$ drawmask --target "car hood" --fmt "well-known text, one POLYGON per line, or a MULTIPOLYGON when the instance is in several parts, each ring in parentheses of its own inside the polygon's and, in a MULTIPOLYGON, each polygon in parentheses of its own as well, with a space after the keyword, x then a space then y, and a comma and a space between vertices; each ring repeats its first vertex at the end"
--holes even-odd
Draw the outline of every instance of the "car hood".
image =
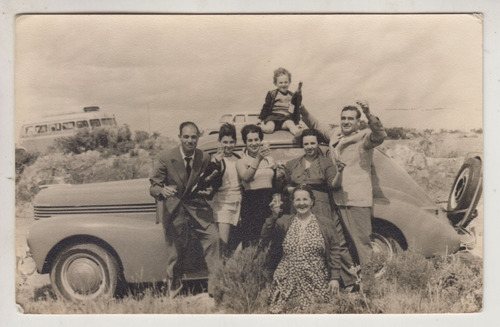
POLYGON ((50 185, 42 189, 35 198, 34 203, 35 218, 46 218, 54 215, 71 214, 87 214, 92 213, 96 214, 109 213, 133 213, 154 212, 156 207, 154 198, 150 196, 149 191, 150 183, 148 179, 137 179, 133 180, 83 184, 76 185, 70 184, 50 185))
POLYGON ((143 204, 155 203, 154 198, 150 196, 149 191, 150 183, 148 179, 129 180, 108 182, 81 184, 60 184, 47 186, 41 190, 35 199, 35 205, 46 205, 55 206, 74 205, 72 206, 93 205, 130 204, 130 203, 143 204))

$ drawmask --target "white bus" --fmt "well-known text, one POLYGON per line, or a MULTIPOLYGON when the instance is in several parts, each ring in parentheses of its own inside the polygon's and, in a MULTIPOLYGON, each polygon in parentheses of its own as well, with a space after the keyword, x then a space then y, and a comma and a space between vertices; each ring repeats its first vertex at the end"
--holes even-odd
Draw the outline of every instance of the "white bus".
POLYGON ((56 138, 65 137, 73 135, 78 131, 87 128, 97 128, 101 127, 114 128, 117 126, 114 115, 109 113, 101 112, 98 106, 84 107, 82 112, 64 114, 49 116, 26 122, 22 125, 19 140, 19 148, 29 152, 42 152, 46 151, 56 138))

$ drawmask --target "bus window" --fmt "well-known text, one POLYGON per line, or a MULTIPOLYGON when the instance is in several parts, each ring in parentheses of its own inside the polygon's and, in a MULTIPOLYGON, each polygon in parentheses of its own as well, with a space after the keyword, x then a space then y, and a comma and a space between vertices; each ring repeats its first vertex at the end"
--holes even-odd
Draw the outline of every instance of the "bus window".
POLYGON ((62 125, 62 129, 65 130, 69 130, 74 129, 75 125, 75 122, 71 121, 72 122, 63 122, 62 125))
POLYGON ((102 125, 105 126, 111 126, 115 125, 114 122, 113 118, 102 118, 101 121, 102 125))
POLYGON ((84 120, 80 121, 77 121, 76 124, 77 128, 88 128, 89 126, 88 121, 84 120))
POLYGON ((100 120, 98 119, 90 119, 90 124, 92 128, 100 127, 101 125, 100 120))
POLYGON ((61 130, 61 124, 59 123, 54 123, 49 125, 49 130, 52 132, 57 132, 61 130))
POLYGON ((37 125, 35 128, 37 134, 47 133, 47 125, 37 125))

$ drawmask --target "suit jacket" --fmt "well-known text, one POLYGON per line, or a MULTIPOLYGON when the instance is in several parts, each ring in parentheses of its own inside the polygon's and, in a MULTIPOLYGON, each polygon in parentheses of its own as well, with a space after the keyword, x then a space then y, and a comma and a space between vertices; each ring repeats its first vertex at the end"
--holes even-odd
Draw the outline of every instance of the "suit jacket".
POLYGON ((192 165, 192 170, 189 179, 188 179, 186 170, 179 146, 168 152, 161 153, 158 157, 158 165, 150 179, 151 185, 150 190, 150 194, 158 200, 163 201, 163 222, 165 226, 172 222, 175 224, 180 223, 191 217, 199 223, 203 228, 207 228, 214 220, 211 208, 206 200, 198 195, 197 192, 192 192, 200 180, 200 176, 205 170, 209 162, 209 156, 199 149, 195 149, 195 153, 192 165), (165 200, 160 192, 165 185, 177 185, 177 195, 169 198, 165 200))

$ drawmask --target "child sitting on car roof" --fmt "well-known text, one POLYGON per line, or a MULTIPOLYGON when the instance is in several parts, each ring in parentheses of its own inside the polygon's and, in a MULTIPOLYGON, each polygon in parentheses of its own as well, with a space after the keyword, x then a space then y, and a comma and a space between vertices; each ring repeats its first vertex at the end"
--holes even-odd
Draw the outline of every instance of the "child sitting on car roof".
POLYGON ((299 110, 302 100, 301 90, 302 82, 299 83, 298 90, 294 93, 288 90, 291 80, 291 73, 287 70, 280 67, 274 71, 273 81, 277 88, 268 92, 265 99, 265 102, 260 113, 258 123, 264 133, 272 133, 278 129, 288 130, 296 136, 300 134, 301 128, 299 124, 300 118, 299 110), (290 112, 290 108, 293 113, 290 112))

